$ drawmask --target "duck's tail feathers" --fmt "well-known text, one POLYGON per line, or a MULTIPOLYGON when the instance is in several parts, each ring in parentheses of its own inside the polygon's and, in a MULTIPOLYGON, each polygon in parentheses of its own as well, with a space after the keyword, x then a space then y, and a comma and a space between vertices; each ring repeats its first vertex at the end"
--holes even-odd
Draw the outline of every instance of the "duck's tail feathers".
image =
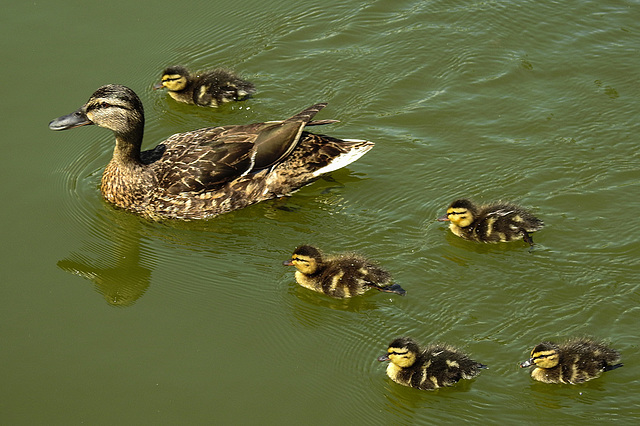
POLYGON ((606 365, 603 370, 604 371, 606 372, 607 371, 613 370, 623 366, 622 362, 617 364, 613 365, 606 365))
POLYGON ((529 224, 526 230, 529 232, 533 232, 541 230, 545 225, 543 221, 539 219, 535 218, 533 218, 529 224))
POLYGON ((398 284, 394 284, 387 286, 378 286, 374 284, 369 284, 369 286, 378 290, 382 292, 393 293, 398 294, 402 296, 406 295, 406 291, 399 285, 398 284))
POLYGON ((325 120, 314 120, 310 121, 305 125, 308 126, 323 125, 337 123, 341 121, 337 120, 327 119, 325 120))
POLYGON ((284 121, 288 122, 292 121, 299 122, 309 123, 312 119, 317 113, 328 105, 327 103, 318 103, 309 107, 297 114, 284 121))
POLYGON ((340 169, 357 160, 373 148, 375 144, 372 142, 364 140, 344 139, 342 147, 345 151, 332 159, 330 163, 323 167, 313 172, 313 176, 317 177, 323 174, 331 172, 340 169))

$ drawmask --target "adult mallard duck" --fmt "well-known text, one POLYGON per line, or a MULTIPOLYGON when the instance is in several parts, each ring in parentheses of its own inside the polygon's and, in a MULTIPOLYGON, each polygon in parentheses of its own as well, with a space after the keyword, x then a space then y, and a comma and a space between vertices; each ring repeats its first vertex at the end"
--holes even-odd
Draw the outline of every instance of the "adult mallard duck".
POLYGON ((120 207, 154 219, 203 219, 244 207, 257 202, 289 194, 322 175, 345 166, 361 157, 373 147, 373 142, 358 140, 343 140, 304 132, 305 126, 332 123, 336 120, 311 121, 317 112, 325 107, 325 103, 316 104, 285 120, 245 125, 206 128, 173 135, 151 150, 141 152, 144 124, 143 106, 137 95, 129 88, 117 84, 100 87, 78 111, 54 120, 48 126, 53 130, 62 130, 92 124, 112 130, 117 138, 114 153, 102 176, 101 191, 106 200, 120 207))
POLYGON ((165 69, 161 77, 161 81, 153 86, 153 90, 167 88, 170 96, 177 101, 202 106, 216 107, 223 103, 240 100, 244 100, 255 92, 255 88, 253 84, 242 79, 229 70, 221 69, 195 74, 191 74, 188 69, 182 66, 173 66, 165 69))
POLYGON ((431 390, 442 387, 453 385, 462 379, 472 379, 480 373, 480 369, 488 367, 473 360, 459 350, 447 344, 432 344, 422 349, 417 342, 407 336, 393 340, 389 345, 386 354, 378 358, 379 362, 390 361, 386 371, 389 378, 402 385, 424 390, 431 390))
POLYGON ((516 205, 502 202, 479 206, 466 199, 459 199, 450 204, 446 214, 437 221, 450 221, 449 228, 456 235, 467 240, 489 243, 505 242, 522 239, 533 247, 533 242, 530 233, 540 230, 544 226, 543 222, 524 209, 516 205))
POLYGON ((288 266, 295 266, 297 270, 295 274, 296 280, 303 287, 337 298, 347 298, 360 295, 373 288, 380 291, 403 295, 407 293, 397 284, 393 284, 390 274, 372 262, 357 254, 345 254, 337 256, 325 257, 316 247, 304 245, 295 249, 290 260, 282 263, 288 266))
POLYGON ((620 353, 605 344, 588 338, 574 338, 562 344, 557 344, 550 342, 542 342, 532 349, 530 358, 520 364, 521 368, 531 367, 530 375, 535 380, 547 383, 556 383, 574 384, 584 382, 599 377, 602 372, 608 371, 624 366, 620 363, 616 363, 620 360, 620 353))

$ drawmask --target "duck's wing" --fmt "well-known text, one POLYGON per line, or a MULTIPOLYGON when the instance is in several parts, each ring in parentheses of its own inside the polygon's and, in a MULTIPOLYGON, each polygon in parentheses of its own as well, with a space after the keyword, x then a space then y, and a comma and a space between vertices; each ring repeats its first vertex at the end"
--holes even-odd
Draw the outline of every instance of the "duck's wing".
POLYGON ((161 158, 153 164, 159 185, 171 193, 206 191, 253 172, 273 166, 286 158, 297 145, 303 132, 305 125, 327 104, 321 103, 312 106, 286 120, 235 126, 226 126, 204 129, 173 135, 164 142, 166 149, 161 158))
POLYGON ((283 121, 263 123, 263 125, 270 125, 260 132, 255 141, 255 161, 252 169, 257 170, 267 168, 283 160, 297 146, 305 126, 310 125, 330 124, 336 120, 323 120, 315 122, 311 121, 314 116, 321 110, 327 106, 327 103, 319 103, 309 107, 288 119, 283 121))

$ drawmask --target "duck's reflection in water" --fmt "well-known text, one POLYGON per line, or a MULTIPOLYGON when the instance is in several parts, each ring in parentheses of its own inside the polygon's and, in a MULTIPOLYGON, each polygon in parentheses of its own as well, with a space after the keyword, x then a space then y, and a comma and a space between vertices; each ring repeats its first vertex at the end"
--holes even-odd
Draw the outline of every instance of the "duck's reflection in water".
MULTIPOLYGON (((114 227, 112 222, 110 231, 99 232, 104 239, 90 249, 70 253, 68 257, 57 262, 58 267, 71 273, 93 281, 97 290, 110 305, 122 307, 133 305, 147 290, 149 286, 154 265, 153 256, 146 256, 144 261, 141 256, 142 235, 140 231, 141 224, 137 218, 127 218, 130 220, 118 221, 120 226, 114 227), (88 253, 98 253, 93 255, 88 253)), ((122 215, 122 211, 112 213, 122 215)))

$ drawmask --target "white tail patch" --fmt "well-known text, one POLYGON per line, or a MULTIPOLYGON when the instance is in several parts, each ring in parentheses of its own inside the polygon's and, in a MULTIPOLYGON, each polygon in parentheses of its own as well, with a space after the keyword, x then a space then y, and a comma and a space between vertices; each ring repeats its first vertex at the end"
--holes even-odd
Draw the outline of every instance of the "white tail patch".
POLYGON ((347 152, 338 156, 331 161, 331 163, 324 167, 317 170, 313 173, 315 177, 340 169, 357 160, 369 151, 374 146, 373 142, 363 140, 347 139, 343 139, 344 141, 349 142, 360 143, 360 145, 354 146, 347 152))

